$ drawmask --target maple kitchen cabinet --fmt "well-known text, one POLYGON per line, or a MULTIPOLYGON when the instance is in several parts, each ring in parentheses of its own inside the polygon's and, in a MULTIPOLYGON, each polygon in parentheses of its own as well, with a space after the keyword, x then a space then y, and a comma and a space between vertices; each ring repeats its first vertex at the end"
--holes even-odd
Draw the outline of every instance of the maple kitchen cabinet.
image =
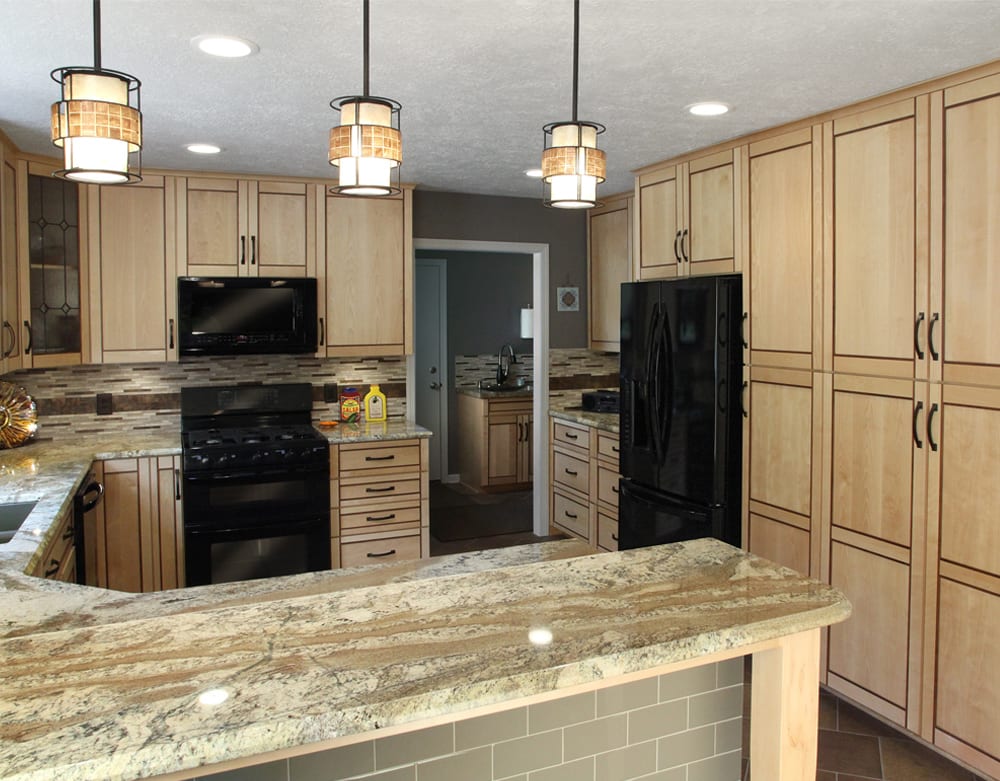
POLYGON ((532 397, 528 393, 512 398, 482 397, 458 393, 458 424, 461 432, 459 455, 459 470, 462 483, 477 490, 512 490, 530 487, 533 477, 532 429, 533 425, 532 397))
POLYGON ((412 188, 406 187, 398 196, 378 199, 325 195, 325 260, 320 265, 324 278, 325 297, 320 306, 321 328, 321 353, 331 357, 403 355, 413 353, 412 317, 413 295, 412 188))
POLYGON ((147 174, 141 182, 124 187, 89 186, 89 201, 91 355, 94 362, 113 363, 176 360, 176 321, 175 182, 173 178, 147 174))
POLYGON ((236 276, 297 277, 310 276, 315 273, 316 255, 315 204, 316 194, 314 184, 302 181, 258 180, 206 177, 179 177, 177 181, 177 265, 180 274, 186 276, 236 276))
POLYGON ((33 573, 35 576, 70 583, 76 583, 76 550, 74 542, 75 537, 73 512, 71 508, 54 522, 54 534, 39 560, 33 573))
POLYGON ((590 350, 620 351, 620 291, 622 283, 630 281, 631 267, 632 223, 632 194, 608 198, 603 206, 588 211, 588 255, 589 301, 588 334, 590 350))
POLYGON ((0 142, 0 374, 20 368, 22 360, 23 333, 19 319, 20 312, 18 299, 20 270, 18 259, 18 194, 16 161, 8 149, 0 142))
POLYGON ((737 183, 742 165, 739 150, 729 149, 669 166, 645 169, 637 176, 635 193, 636 249, 633 261, 633 279, 640 280, 707 274, 730 273, 739 269, 736 234, 740 211, 739 197, 741 190, 737 183))

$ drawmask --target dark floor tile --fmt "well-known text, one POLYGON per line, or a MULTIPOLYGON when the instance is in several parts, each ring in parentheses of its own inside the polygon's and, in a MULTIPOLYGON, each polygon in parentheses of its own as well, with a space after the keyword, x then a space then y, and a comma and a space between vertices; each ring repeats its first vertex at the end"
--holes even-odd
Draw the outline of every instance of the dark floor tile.
POLYGON ((827 771, 865 776, 872 778, 881 778, 881 766, 878 739, 870 736, 853 735, 827 730, 819 730, 818 768, 827 771))
POLYGON ((880 738, 885 781, 973 781, 974 774, 956 765, 930 749, 912 740, 880 738))
POLYGON ((847 702, 840 701, 839 705, 837 730, 842 732, 900 739, 905 737, 901 732, 847 702))
POLYGON ((827 692, 821 692, 819 700, 819 729, 837 730, 838 726, 838 700, 827 692))

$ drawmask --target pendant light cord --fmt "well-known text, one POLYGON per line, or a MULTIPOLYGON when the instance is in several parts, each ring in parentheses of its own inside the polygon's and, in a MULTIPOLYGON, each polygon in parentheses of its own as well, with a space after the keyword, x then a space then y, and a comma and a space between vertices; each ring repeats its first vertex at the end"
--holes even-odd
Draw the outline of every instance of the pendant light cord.
POLYGON ((93 5, 93 28, 94 50, 94 71, 102 71, 101 54, 101 21, 100 0, 94 0, 93 5))
POLYGON ((574 0, 574 36, 573 59, 573 79, 572 88, 573 92, 572 103, 572 121, 576 124, 578 113, 577 109, 578 99, 578 76, 579 54, 579 0, 574 0))
POLYGON ((369 0, 363 0, 363 37, 364 41, 363 50, 363 96, 369 97, 369 0))

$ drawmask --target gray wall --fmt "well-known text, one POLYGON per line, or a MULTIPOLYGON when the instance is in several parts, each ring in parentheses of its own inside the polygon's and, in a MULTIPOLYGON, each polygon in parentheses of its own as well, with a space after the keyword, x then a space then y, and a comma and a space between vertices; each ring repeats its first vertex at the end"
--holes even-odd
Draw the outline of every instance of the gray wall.
POLYGON ((562 210, 543 207, 541 198, 519 198, 427 191, 416 189, 413 200, 413 234, 414 238, 542 243, 549 244, 550 348, 587 347, 587 309, 586 214, 581 210, 562 210), (580 288, 580 309, 576 312, 557 312, 555 299, 557 286, 575 286, 580 288))
MULTIPOLYGON (((503 343, 510 343, 518 355, 531 352, 532 340, 520 339, 520 308, 531 306, 533 287, 532 256, 523 254, 486 253, 454 251, 417 250, 417 258, 442 258, 446 260, 447 296, 447 343, 445 347, 449 394, 449 421, 457 421, 457 395, 455 389, 454 359, 456 355, 472 355, 498 352, 503 343)), ((457 472, 460 428, 454 424, 449 427, 449 473, 457 472)))

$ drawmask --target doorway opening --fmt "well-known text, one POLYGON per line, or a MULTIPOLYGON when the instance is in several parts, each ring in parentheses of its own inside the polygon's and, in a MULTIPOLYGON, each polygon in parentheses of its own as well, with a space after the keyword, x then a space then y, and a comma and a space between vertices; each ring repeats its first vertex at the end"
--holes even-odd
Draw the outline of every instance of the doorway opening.
MULTIPOLYGON (((472 518, 478 513, 492 516, 501 525, 503 494, 472 492, 472 501, 466 487, 454 484, 458 474, 448 467, 457 463, 454 448, 448 446, 463 432, 454 430, 458 425, 453 406, 449 409, 448 398, 455 398, 456 390, 449 379, 455 370, 447 365, 447 299, 459 291, 448 288, 447 271, 450 261, 445 259, 451 253, 489 253, 497 255, 524 255, 531 268, 531 301, 514 301, 517 309, 531 307, 532 335, 529 342, 518 342, 529 347, 532 363, 530 375, 523 380, 531 385, 531 419, 536 424, 517 428, 525 445, 530 444, 532 489, 530 496, 510 497, 519 499, 525 512, 530 500, 531 527, 520 541, 513 542, 517 534, 509 534, 512 544, 537 541, 548 533, 548 498, 546 489, 548 470, 547 428, 548 372, 548 244, 537 244, 436 239, 415 239, 414 246, 421 257, 416 262, 414 317, 422 322, 415 325, 416 345, 415 354, 407 358, 407 414, 412 420, 434 431, 432 463, 436 463, 440 482, 435 481, 433 491, 441 501, 461 508, 472 518), (437 315, 422 306, 422 301, 438 302, 437 315), (438 403, 426 399, 437 394, 438 403)), ((470 294, 485 297, 497 295, 486 285, 470 294)), ((519 332, 503 338, 503 343, 517 340, 519 332)), ((474 541, 453 549, 471 550, 474 541)), ((489 349, 499 351, 500 343, 489 349)), ((526 403, 528 394, 520 394, 526 403)), ((432 538, 434 512, 432 508, 432 538)))

